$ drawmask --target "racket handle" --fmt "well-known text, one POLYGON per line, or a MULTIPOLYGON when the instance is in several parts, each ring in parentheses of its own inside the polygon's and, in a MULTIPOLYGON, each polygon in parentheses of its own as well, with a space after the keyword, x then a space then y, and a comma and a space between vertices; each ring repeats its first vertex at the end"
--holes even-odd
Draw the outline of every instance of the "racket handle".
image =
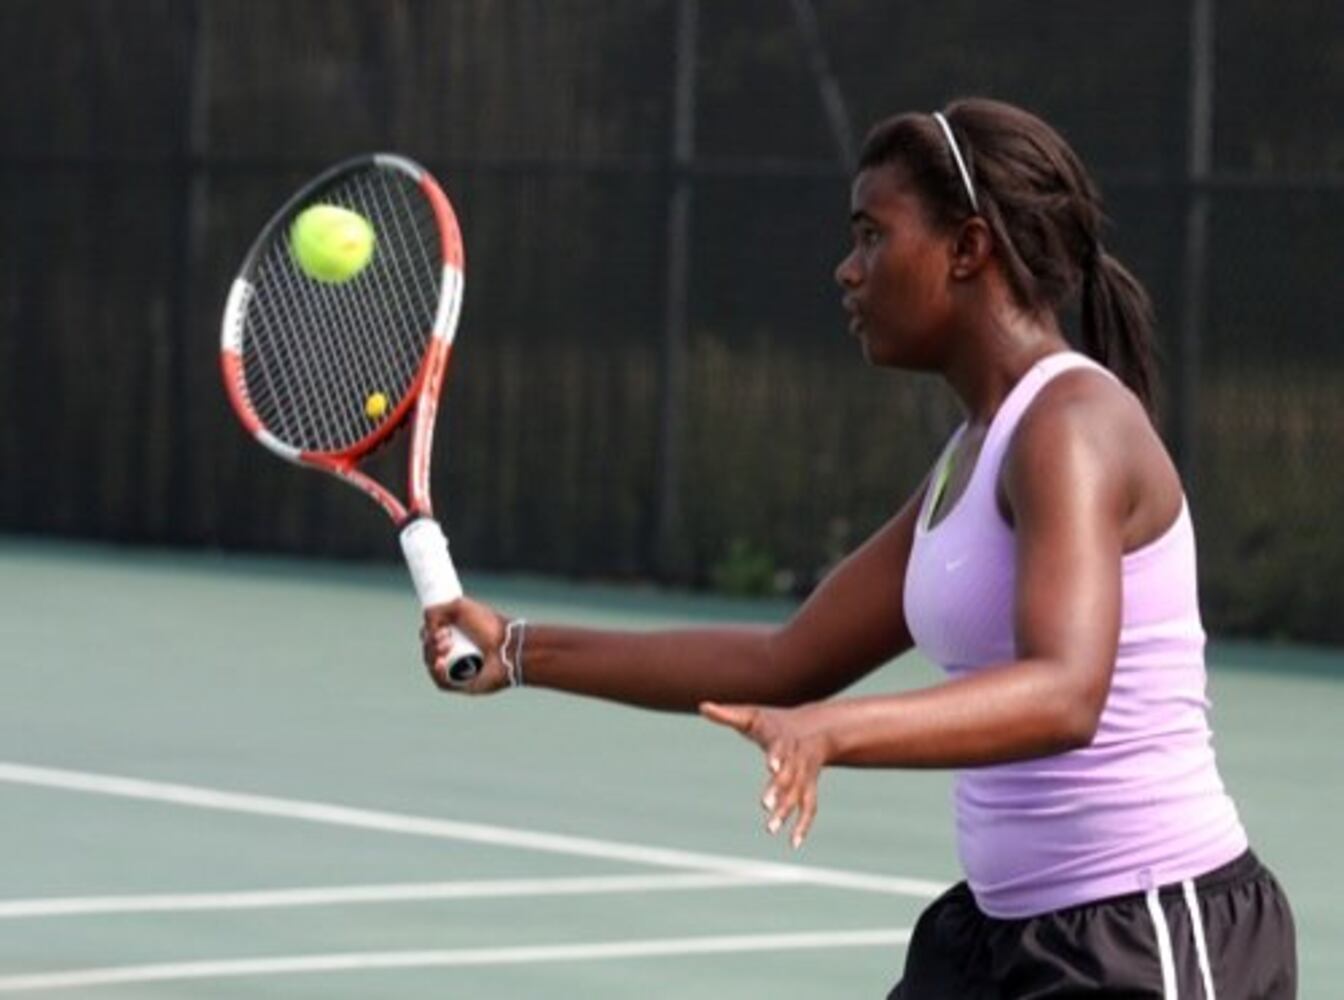
MULTIPOLYGON (((462 588, 450 555, 446 537, 437 521, 422 517, 411 522, 402 529, 400 536, 401 546, 419 599, 423 608, 456 600, 462 596, 462 588)), ((455 685, 465 685, 480 672, 484 659, 480 649, 458 630, 452 629, 452 648, 447 666, 447 677, 455 685)))

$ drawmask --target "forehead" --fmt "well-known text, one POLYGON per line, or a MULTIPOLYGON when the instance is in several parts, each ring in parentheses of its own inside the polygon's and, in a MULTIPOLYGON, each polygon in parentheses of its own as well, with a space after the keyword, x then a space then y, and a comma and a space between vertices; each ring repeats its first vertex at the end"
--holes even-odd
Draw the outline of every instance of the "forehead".
POLYGON ((876 218, 887 218, 917 216, 922 214, 922 205, 911 187, 906 181, 903 170, 899 167, 889 164, 865 168, 856 175, 851 186, 850 208, 853 215, 866 215, 876 218))

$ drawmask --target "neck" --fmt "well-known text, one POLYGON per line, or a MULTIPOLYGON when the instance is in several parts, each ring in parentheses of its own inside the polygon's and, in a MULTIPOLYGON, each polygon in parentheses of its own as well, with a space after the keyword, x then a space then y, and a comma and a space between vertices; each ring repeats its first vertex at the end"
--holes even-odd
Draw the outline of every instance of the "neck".
POLYGON ((972 425, 987 425, 1009 392, 1027 371, 1043 357, 1070 349, 1053 313, 1027 314, 1015 309, 1002 309, 959 339, 960 343, 942 373, 958 397, 972 425))

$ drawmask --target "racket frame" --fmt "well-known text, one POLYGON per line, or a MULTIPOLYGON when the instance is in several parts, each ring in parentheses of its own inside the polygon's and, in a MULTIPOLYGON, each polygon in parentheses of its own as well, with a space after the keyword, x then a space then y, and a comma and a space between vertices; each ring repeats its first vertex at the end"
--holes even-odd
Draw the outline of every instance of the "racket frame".
POLYGON ((258 442, 288 462, 314 468, 346 481, 373 499, 400 528, 418 517, 433 517, 429 470, 439 398, 456 333, 464 284, 464 252, 459 223, 450 201, 429 172, 403 155, 376 153, 353 157, 333 166, 306 183, 274 213, 250 248, 229 291, 222 327, 221 368, 230 402, 245 428, 258 442), (428 349, 410 386, 389 417, 355 443, 336 451, 301 450, 281 440, 264 426, 247 395, 241 351, 244 322, 254 287, 249 279, 258 258, 313 196, 345 176, 372 166, 402 172, 418 186, 433 210, 439 232, 442 255, 442 287, 428 349), (358 463, 389 440, 409 417, 414 408, 408 468, 408 502, 404 503, 382 484, 358 469, 358 463))
MULTIPOLYGON (((445 193, 427 170, 403 155, 374 153, 353 157, 334 165, 308 181, 273 214, 251 245, 229 290, 222 322, 220 364, 230 404, 249 434, 267 449, 288 462, 325 472, 359 489, 382 508, 400 531, 405 556, 423 603, 427 592, 445 592, 444 577, 452 579, 447 591, 461 592, 446 544, 429 558, 433 572, 427 573, 410 540, 424 534, 414 530, 421 519, 434 522, 429 471, 438 405, 456 334, 464 286, 464 248, 456 213, 445 193), (266 428, 248 396, 242 357, 242 342, 248 307, 255 288, 249 279, 259 259, 309 202, 344 176, 372 168, 401 172, 418 187, 431 207, 439 231, 442 265, 440 293, 429 342, 416 374, 389 416, 360 440, 335 451, 306 450, 288 444, 266 428), (384 485, 360 470, 357 464, 387 442, 410 419, 412 423, 407 474, 407 503, 403 502, 384 485)), ((446 672, 453 683, 466 683, 479 669, 482 654, 464 637, 454 635, 456 648, 446 672)), ((431 538, 443 538, 436 521, 431 538)))

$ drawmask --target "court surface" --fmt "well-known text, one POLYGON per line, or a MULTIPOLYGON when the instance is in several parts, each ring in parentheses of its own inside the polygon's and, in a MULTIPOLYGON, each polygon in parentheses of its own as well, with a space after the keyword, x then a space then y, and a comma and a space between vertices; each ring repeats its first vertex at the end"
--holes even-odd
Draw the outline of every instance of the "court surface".
MULTIPOLYGON (((801 852, 762 832, 760 754, 733 734, 699 721, 526 690, 474 701, 435 692, 418 665, 417 607, 402 568, 159 552, 0 538, 0 851, 0 994, 123 998, 344 997, 881 997, 897 977, 909 928, 931 894, 956 877, 946 774, 832 771, 823 778, 819 820, 801 852)), ((1215 643, 1212 688, 1220 763, 1258 850, 1287 885, 1299 922, 1304 997, 1335 998, 1344 973, 1341 844, 1344 840, 1343 652, 1215 643)), ((637 628, 706 621, 779 619, 787 606, 468 575, 467 586, 510 611, 541 619, 637 628)), ((907 656, 863 684, 866 693, 924 684, 936 678, 930 666, 907 656)))

